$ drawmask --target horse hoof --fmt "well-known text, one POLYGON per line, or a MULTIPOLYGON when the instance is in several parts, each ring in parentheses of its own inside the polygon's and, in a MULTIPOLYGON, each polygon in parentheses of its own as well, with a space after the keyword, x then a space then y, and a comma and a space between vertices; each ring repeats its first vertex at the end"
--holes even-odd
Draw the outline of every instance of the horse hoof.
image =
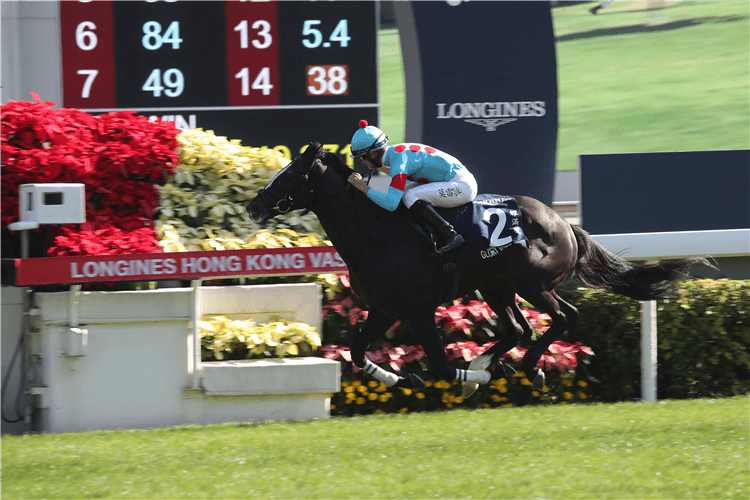
POLYGON ((472 382, 462 382, 462 395, 464 399, 468 399, 471 395, 472 396, 477 390, 480 384, 472 382))
MULTIPOLYGON (((493 356, 490 354, 483 354, 478 356, 471 361, 467 370, 476 371, 488 370, 488 369, 492 362, 493 356)), ((465 400, 475 393, 479 386, 479 384, 472 382, 462 382, 462 394, 465 400)))
POLYGON ((544 372, 540 369, 537 369, 537 373, 533 380, 532 379, 532 384, 534 388, 539 389, 543 388, 545 384, 545 376, 544 372))
POLYGON ((505 378, 508 379, 512 378, 517 372, 513 367, 505 363, 501 362, 497 366, 501 367, 505 378))
POLYGON ((468 368, 469 371, 487 370, 491 364, 493 356, 489 354, 482 354, 471 361, 468 368))
POLYGON ((411 373, 407 376, 411 382, 413 390, 414 389, 420 390, 425 388, 427 386, 426 385, 423 379, 419 376, 415 374, 411 373))
POLYGON ((405 376, 399 378, 397 382, 394 386, 395 387, 406 389, 413 389, 420 390, 426 387, 425 383, 421 377, 412 373, 410 373, 405 376))

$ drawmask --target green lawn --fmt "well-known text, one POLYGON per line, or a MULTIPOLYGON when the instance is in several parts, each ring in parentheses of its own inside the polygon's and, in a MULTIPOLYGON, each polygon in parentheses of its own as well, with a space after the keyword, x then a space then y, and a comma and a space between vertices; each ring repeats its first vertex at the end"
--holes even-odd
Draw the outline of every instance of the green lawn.
MULTIPOLYGON (((596 17, 587 10, 597 2, 553 8, 553 20, 557 43, 559 102, 559 135, 557 170, 576 169, 578 154, 701 150, 750 148, 750 1, 663 2, 664 8, 650 8, 657 2, 616 2, 596 17)), ((382 126, 393 142, 403 141, 405 105, 403 71, 397 30, 383 30, 380 39, 382 126)))
POLYGON ((177 427, 164 429, 15 436, 2 437, 2 499, 21 498, 356 498, 403 498, 692 499, 750 498, 750 397, 727 399, 513 408, 327 419, 322 421, 177 427))

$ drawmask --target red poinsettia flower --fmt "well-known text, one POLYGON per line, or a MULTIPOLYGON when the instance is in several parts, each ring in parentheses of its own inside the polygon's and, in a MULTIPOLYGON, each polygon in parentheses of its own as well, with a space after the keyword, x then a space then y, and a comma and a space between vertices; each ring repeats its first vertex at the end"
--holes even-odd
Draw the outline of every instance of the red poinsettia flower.
POLYGON ((85 185, 88 225, 55 226, 50 230, 54 243, 46 252, 50 255, 82 255, 100 253, 160 252, 151 218, 160 200, 155 184, 164 182, 178 162, 176 136, 178 132, 173 122, 153 122, 130 111, 124 111, 95 116, 73 109, 52 109, 54 103, 43 101, 32 92, 33 102, 13 101, 2 105, 2 117, 0 131, 2 142, 0 153, 3 157, 1 190, 3 202, 0 212, 3 228, 18 219, 18 185, 26 183, 45 183, 54 182, 81 183, 85 185))

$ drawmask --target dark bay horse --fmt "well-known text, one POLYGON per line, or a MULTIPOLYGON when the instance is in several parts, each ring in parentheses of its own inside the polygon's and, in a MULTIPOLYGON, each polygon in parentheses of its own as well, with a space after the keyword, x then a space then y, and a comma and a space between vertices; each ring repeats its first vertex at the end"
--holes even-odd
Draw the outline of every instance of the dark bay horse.
POLYGON ((262 224, 277 214, 306 207, 316 214, 331 241, 348 267, 353 289, 369 306, 369 315, 361 331, 354 337, 351 347, 352 360, 358 366, 390 386, 413 387, 422 383, 418 376, 410 375, 398 377, 365 360, 367 347, 397 320, 408 322, 438 376, 446 380, 461 380, 467 397, 479 383, 489 383, 491 363, 501 366, 500 357, 521 342, 532 345, 523 359, 526 374, 535 374, 534 385, 544 384, 544 374, 538 367, 541 356, 551 344, 576 322, 578 310, 559 297, 554 289, 565 278, 575 278, 587 287, 604 288, 637 300, 651 300, 663 297, 674 282, 687 278, 688 267, 699 263, 713 267, 703 257, 634 265, 606 250, 581 229, 570 224, 552 209, 533 198, 516 196, 522 215, 522 227, 530 242, 530 248, 514 243, 498 256, 486 260, 483 266, 461 273, 454 299, 478 291, 502 322, 505 333, 501 340, 472 362, 469 371, 450 366, 435 320, 435 311, 440 304, 442 264, 432 257, 429 242, 408 223, 405 206, 388 213, 346 182, 351 170, 336 155, 328 153, 317 143, 313 143, 278 174, 247 207, 252 218, 262 224), (532 342, 533 329, 515 302, 516 294, 551 316, 551 325, 541 337, 532 342))

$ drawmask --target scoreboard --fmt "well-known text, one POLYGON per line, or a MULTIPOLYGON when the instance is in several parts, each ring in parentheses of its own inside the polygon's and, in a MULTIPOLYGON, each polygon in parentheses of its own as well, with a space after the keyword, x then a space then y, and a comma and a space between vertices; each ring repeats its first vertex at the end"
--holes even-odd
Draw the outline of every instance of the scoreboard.
POLYGON ((350 140, 361 119, 379 123, 377 56, 378 7, 375 1, 195 1, 191 0, 95 1, 62 0, 60 4, 63 80, 63 106, 96 113, 127 109, 155 120, 159 118, 176 122, 178 128, 202 128, 232 139, 241 139, 243 145, 272 148, 291 158, 312 141, 320 142, 349 161, 350 140))

